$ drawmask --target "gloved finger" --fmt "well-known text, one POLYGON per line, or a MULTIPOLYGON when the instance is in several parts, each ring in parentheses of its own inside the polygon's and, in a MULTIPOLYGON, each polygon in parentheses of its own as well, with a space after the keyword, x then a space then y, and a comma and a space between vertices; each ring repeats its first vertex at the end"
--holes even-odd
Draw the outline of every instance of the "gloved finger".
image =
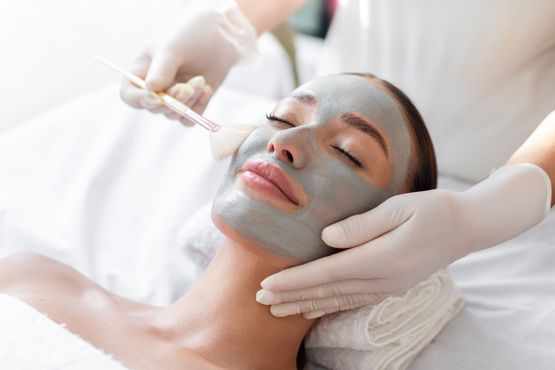
POLYGON ((164 116, 170 120, 180 120, 181 116, 178 114, 172 111, 171 111, 167 113, 164 113, 164 116))
POLYGON ((352 294, 371 293, 385 291, 389 291, 388 283, 390 279, 374 279, 370 280, 358 279, 349 279, 302 289, 279 292, 274 292, 263 289, 259 290, 256 295, 256 299, 259 303, 267 305, 272 305, 311 299, 317 299, 352 294))
POLYGON ((194 107, 202 94, 202 89, 200 90, 195 90, 194 94, 187 100, 186 105, 190 108, 194 107))
POLYGON ((170 110, 162 105, 162 99, 156 93, 147 90, 143 90, 143 97, 140 101, 141 108, 147 109, 155 113, 163 113, 170 110))
POLYGON ((212 88, 208 85, 206 85, 203 89, 197 101, 194 106, 190 107, 197 113, 202 114, 206 108, 213 94, 213 92, 212 88))
POLYGON ((146 99, 146 94, 145 90, 137 87, 131 83, 126 79, 122 83, 120 90, 120 96, 123 101, 129 105, 134 108, 141 109, 145 109, 143 103, 143 99, 146 99))
POLYGON ((142 79, 145 79, 151 64, 152 60, 152 53, 150 47, 145 48, 133 58, 132 64, 129 71, 142 79))
POLYGON ((334 307, 323 310, 311 311, 309 312, 305 312, 301 315, 306 319, 315 319, 331 313, 353 309, 360 307, 365 305, 363 304, 358 304, 350 305, 346 305, 339 307, 334 307))
MULTIPOLYGON (((145 108, 141 101, 147 97, 148 92, 132 83, 127 78, 123 78, 120 90, 120 96, 124 102, 135 108, 141 109, 145 108)), ((145 50, 138 55, 134 60, 130 70, 134 74, 141 78, 146 76, 150 63, 150 57, 147 51, 145 50)))
POLYGON ((204 77, 202 75, 198 75, 196 76, 195 76, 190 79, 186 82, 189 84, 193 87, 195 91, 201 91, 204 87, 206 85, 206 81, 204 77))
MULTIPOLYGON (((179 95, 178 91, 174 91, 178 95, 174 97, 193 110, 199 113, 196 109, 198 102, 203 96, 207 86, 205 80, 203 76, 196 76, 192 78, 186 83, 173 85, 175 86, 180 85, 184 86, 174 88, 177 89, 181 89, 181 95, 179 95)), ((181 116, 179 119, 181 123, 185 126, 189 127, 194 126, 194 122, 191 121, 185 117, 181 116)), ((173 97, 173 93, 172 89, 175 87, 173 87, 168 90, 173 97)))
POLYGON ((164 92, 169 95, 170 95, 182 103, 186 105, 188 100, 194 95, 195 89, 188 83, 177 83, 164 92))
POLYGON ((195 125, 195 123, 184 117, 180 116, 179 120, 184 126, 191 127, 195 125))
POLYGON ((192 78, 187 82, 194 90, 194 92, 191 97, 187 100, 185 104, 190 108, 193 109, 203 93, 204 89, 206 85, 206 82, 203 76, 196 76, 192 78))
POLYGON ((261 287, 266 290, 277 292, 300 289, 346 279, 345 268, 340 263, 339 256, 349 251, 325 257, 304 264, 288 268, 266 278, 261 283, 261 287))
POLYGON ((162 114, 168 114, 173 112, 172 110, 162 105, 151 109, 150 110, 151 113, 162 114))
MULTIPOLYGON (((175 84, 165 91, 165 93, 175 98, 175 99, 188 106, 191 104, 191 100, 196 92, 194 87, 189 83, 178 83, 175 84)), ((163 114, 170 120, 177 120, 181 121, 186 118, 171 110, 167 109, 168 110, 163 110, 163 114)), ((200 86, 202 86, 203 82, 201 78, 196 80, 200 80, 200 86)), ((193 124, 191 122, 189 126, 193 124)), ((195 103, 194 99, 192 102, 195 103)))
POLYGON ((288 268, 268 277, 261 282, 261 288, 275 292, 280 292, 300 289, 350 279, 374 279, 390 277, 392 270, 391 265, 399 265, 398 260, 399 256, 394 253, 394 243, 398 241, 396 233, 392 232, 359 247, 353 248, 300 265, 288 268))
POLYGON ((402 205, 401 208, 396 200, 391 201, 394 197, 387 200, 375 208, 367 212, 353 216, 326 227, 322 232, 322 239, 328 245, 337 248, 348 248, 361 245, 378 237, 396 228, 408 220, 412 214, 409 212, 404 212, 402 205))
POLYGON ((332 310, 339 311, 343 307, 347 307, 360 306, 370 304, 377 304, 381 302, 385 299, 390 296, 390 293, 368 293, 366 294, 356 294, 333 297, 306 300, 295 302, 285 303, 271 306, 270 311, 274 317, 281 317, 299 314, 306 312, 332 310))
POLYGON ((163 91, 169 88, 173 84, 180 62, 179 57, 174 53, 169 52, 165 50, 162 50, 154 54, 147 74, 145 80, 146 85, 149 90, 158 91, 163 91))

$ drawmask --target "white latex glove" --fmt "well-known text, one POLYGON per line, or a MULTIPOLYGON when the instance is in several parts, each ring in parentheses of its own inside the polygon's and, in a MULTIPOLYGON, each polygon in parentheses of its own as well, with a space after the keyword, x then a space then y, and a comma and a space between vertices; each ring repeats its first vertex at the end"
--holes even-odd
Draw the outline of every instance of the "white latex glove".
POLYGON ((464 192, 455 192, 437 189, 423 192, 409 193, 392 197, 371 211, 350 217, 323 230, 322 238, 328 245, 347 250, 311 262, 284 270, 265 279, 261 284, 263 289, 257 293, 257 302, 272 305, 271 311, 274 316, 285 316, 301 313, 307 318, 315 318, 325 314, 369 304, 377 304, 392 294, 404 292, 440 269, 472 252, 489 247, 510 239, 527 230, 542 220, 549 211, 551 198, 551 184, 546 172, 534 164, 523 164, 502 167, 485 180, 464 192))
POLYGON ((122 83, 121 96, 124 101, 133 107, 147 109, 155 113, 162 113, 171 119, 178 119, 187 126, 192 123, 180 117, 162 105, 160 99, 152 91, 164 91, 189 106, 198 113, 203 112, 212 94, 212 89, 218 89, 232 66, 240 60, 256 55, 256 32, 234 0, 204 0, 195 2, 189 5, 174 28, 153 45, 146 47, 135 59, 131 71, 145 80, 147 86, 150 91, 140 89, 126 80, 122 83))

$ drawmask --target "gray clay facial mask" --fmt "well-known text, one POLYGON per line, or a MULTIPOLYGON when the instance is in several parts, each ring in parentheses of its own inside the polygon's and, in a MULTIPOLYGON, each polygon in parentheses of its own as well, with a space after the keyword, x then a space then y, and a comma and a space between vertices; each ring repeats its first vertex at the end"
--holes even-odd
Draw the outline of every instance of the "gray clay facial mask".
MULTIPOLYGON (((212 215, 228 225, 243 237, 274 255, 304 263, 331 254, 337 250, 326 246, 321 237, 321 232, 326 226, 350 216, 372 209, 391 196, 397 194, 405 181, 411 158, 410 136, 403 116, 393 99, 371 81, 361 77, 349 75, 335 75, 316 79, 294 90, 293 95, 312 95, 316 100, 308 121, 296 122, 295 127, 283 126, 279 127, 272 122, 266 123, 253 131, 242 144, 233 157, 230 166, 213 204, 212 215), (379 126, 385 134, 390 149, 389 160, 393 167, 391 179, 386 186, 377 186, 361 175, 354 166, 350 164, 330 147, 332 141, 322 139, 332 123, 345 113, 357 113, 367 118, 379 126), (257 197, 241 183, 242 166, 253 161, 265 161, 280 168, 290 180, 304 190, 307 199, 296 209, 292 210, 279 207, 261 197, 257 197), (267 148, 270 141, 284 144, 294 155, 293 161, 280 159, 277 150, 271 151, 267 148)), ((367 135, 360 131, 354 135, 367 135)))

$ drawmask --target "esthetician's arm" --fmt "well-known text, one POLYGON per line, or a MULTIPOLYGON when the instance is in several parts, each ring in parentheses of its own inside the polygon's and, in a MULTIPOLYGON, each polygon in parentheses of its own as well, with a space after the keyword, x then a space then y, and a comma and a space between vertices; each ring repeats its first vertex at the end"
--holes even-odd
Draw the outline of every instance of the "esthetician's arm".
MULTIPOLYGON (((212 94, 212 89, 217 89, 222 83, 231 67, 240 60, 249 58, 257 53, 256 42, 258 35, 275 27, 302 5, 306 0, 199 0, 188 6, 169 33, 151 45, 146 46, 135 60, 132 69, 133 73, 146 80, 147 87, 154 91, 165 91, 199 113, 203 112, 212 94), (202 75, 205 79, 208 86, 204 85, 204 80, 197 78, 191 81, 191 77, 202 75)), ((134 108, 147 109, 155 113, 164 113, 168 118, 178 120, 187 125, 191 124, 162 105, 157 96, 139 88, 127 81, 123 81, 121 89, 121 98, 134 108)))
POLYGON ((555 173, 555 110, 544 119, 544 120, 527 140, 513 155, 507 163, 507 165, 522 163, 533 163, 544 169, 551 179, 552 193, 551 206, 555 205, 555 173))
POLYGON ((262 303, 271 304, 271 312, 278 317, 302 312, 310 318, 383 300, 388 294, 406 291, 436 271, 475 251, 487 248, 513 238, 540 222, 555 202, 552 196, 555 192, 555 110, 540 125, 533 134, 515 153, 506 164, 480 183, 463 192, 437 190, 399 195, 391 198, 369 212, 354 216, 324 229, 322 236, 325 242, 331 246, 348 250, 299 266, 288 269, 271 276, 262 282, 264 291, 262 303))
POLYGON ((277 26, 304 4, 307 0, 235 0, 247 18, 257 31, 258 34, 271 30, 277 26))

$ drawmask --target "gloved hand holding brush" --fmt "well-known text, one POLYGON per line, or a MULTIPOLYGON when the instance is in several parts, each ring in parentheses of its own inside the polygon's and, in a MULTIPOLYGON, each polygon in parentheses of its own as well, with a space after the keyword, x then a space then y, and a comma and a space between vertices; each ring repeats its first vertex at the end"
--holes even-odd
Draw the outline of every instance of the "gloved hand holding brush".
MULTIPOLYGON (((135 59, 131 72, 145 80, 148 89, 156 92, 164 91, 199 113, 203 112, 212 94, 213 89, 217 89, 223 81, 229 70, 235 63, 256 53, 256 31, 244 15, 235 1, 227 0, 197 1, 189 6, 174 29, 167 34, 158 44, 146 47, 135 59)), ((171 119, 177 119, 188 126, 192 124, 185 118, 181 117, 162 105, 160 100, 156 94, 140 88, 124 79, 121 90, 121 98, 132 107, 147 109, 155 113, 162 113, 171 119)))

